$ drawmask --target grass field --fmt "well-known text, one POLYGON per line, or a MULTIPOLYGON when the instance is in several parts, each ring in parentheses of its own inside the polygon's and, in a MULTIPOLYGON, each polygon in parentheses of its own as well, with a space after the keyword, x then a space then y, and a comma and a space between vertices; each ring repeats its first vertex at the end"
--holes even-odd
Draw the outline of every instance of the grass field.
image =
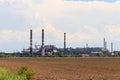
POLYGON ((28 68, 36 73, 34 78, 32 79, 35 80, 120 80, 120 58, 1 58, 0 61, 0 67, 6 68, 7 69, 15 73, 17 73, 17 72, 21 66, 27 66, 28 68))

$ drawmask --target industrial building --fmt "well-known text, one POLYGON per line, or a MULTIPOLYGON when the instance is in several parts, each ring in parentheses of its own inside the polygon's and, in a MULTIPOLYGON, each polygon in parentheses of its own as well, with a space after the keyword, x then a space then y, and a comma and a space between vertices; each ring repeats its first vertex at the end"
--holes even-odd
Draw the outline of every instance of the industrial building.
MULTIPOLYGON (((57 51, 56 47, 53 45, 45 45, 44 47, 45 51, 44 49, 44 55, 43 52, 42 47, 38 47, 36 44, 35 46, 32 50, 32 54, 35 55, 39 55, 43 56, 48 55, 52 55, 53 53, 53 52, 57 51)), ((23 48, 22 53, 29 54, 30 52, 30 48, 26 49, 24 49, 23 48)))
MULTIPOLYGON (((86 48, 70 48, 72 47, 68 48, 66 46, 66 42, 67 44, 66 39, 66 34, 65 32, 63 38, 64 36, 64 43, 63 41, 64 45, 63 48, 58 48, 54 46, 56 45, 45 45, 44 39, 45 33, 44 34, 44 29, 42 29, 41 45, 39 45, 35 44, 34 48, 32 42, 33 41, 32 36, 33 38, 32 30, 31 28, 30 33, 30 47, 26 49, 23 49, 21 52, 21 54, 29 56, 47 56, 52 55, 56 53, 59 53, 64 54, 62 53, 67 54, 77 55, 90 56, 98 56, 102 53, 104 53, 106 55, 111 55, 110 51, 107 49, 107 43, 104 37, 103 43, 103 47, 88 47, 88 44, 86 44, 86 48)), ((113 54, 113 43, 111 43, 111 51, 113 54)))
POLYGON ((42 43, 41 44, 43 45, 37 45, 36 43, 35 47, 33 47, 32 42, 33 40, 32 39, 33 33, 32 35, 32 30, 30 30, 30 47, 26 49, 24 49, 20 52, 23 54, 28 54, 29 56, 38 55, 44 56, 47 55, 52 55, 53 53, 53 52, 57 51, 57 48, 53 45, 44 45, 44 29, 42 29, 42 43))

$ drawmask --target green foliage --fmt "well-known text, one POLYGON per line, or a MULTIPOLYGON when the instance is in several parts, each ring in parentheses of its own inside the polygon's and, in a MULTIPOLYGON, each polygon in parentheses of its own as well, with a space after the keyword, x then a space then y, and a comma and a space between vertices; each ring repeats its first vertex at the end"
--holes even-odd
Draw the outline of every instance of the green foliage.
POLYGON ((2 68, 0 68, 0 80, 27 80, 27 79, 21 76, 19 76, 13 73, 6 70, 2 68))
POLYGON ((5 57, 5 54, 0 54, 0 57, 5 57))
POLYGON ((12 55, 7 55, 3 53, 0 53, 0 57, 12 57, 12 55))
POLYGON ((36 74, 34 72, 30 71, 28 71, 28 67, 21 67, 19 71, 18 70, 18 75, 25 77, 27 80, 31 80, 31 78, 36 74))
POLYGON ((82 57, 81 53, 77 53, 73 54, 75 53, 71 53, 65 52, 67 53, 61 52, 56 52, 55 54, 54 52, 52 56, 48 56, 51 57, 82 57))
POLYGON ((105 55, 102 51, 101 53, 99 53, 100 58, 101 57, 105 57, 105 55))

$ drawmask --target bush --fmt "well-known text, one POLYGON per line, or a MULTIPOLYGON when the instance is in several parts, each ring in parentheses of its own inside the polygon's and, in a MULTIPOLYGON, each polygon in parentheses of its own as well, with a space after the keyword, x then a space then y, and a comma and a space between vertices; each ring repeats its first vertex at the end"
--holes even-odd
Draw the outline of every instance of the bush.
POLYGON ((18 75, 25 77, 27 80, 31 80, 31 78, 36 74, 32 71, 28 71, 28 67, 24 67, 26 66, 23 67, 22 66, 18 72, 18 75))
POLYGON ((7 69, 0 68, 0 80, 27 80, 27 79, 21 76, 15 74, 11 72, 6 70, 7 69))

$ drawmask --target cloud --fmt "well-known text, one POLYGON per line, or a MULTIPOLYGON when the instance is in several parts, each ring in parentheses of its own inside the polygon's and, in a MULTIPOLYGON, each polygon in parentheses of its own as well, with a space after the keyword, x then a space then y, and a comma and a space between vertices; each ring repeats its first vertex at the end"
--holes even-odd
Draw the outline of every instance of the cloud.
POLYGON ((25 41, 26 43, 27 39, 26 39, 28 35, 27 32, 28 31, 23 31, 15 30, 17 31, 9 30, 0 30, 0 34, 2 34, 0 36, 1 40, 0 38, 0 43, 7 43, 16 41, 20 42, 24 42, 25 41))
MULTIPOLYGON (((45 27, 39 27, 39 26, 35 28, 33 28, 33 37, 34 43, 41 40, 41 30, 44 29, 45 29, 45 36, 47 44, 50 40, 53 41, 60 42, 62 43, 64 39, 64 34, 63 36, 64 32, 62 30, 58 29, 55 27, 48 23, 47 23, 43 26, 45 27)), ((15 41, 22 42, 28 42, 29 40, 29 30, 22 31, 18 30, 0 30, 0 34, 1 34, 0 38, 1 38, 0 42, 3 43, 15 41)), ((96 29, 87 27, 86 25, 83 30, 84 30, 84 31, 80 33, 76 33, 72 34, 67 33, 67 41, 70 43, 77 43, 81 41, 87 40, 91 40, 95 37, 98 37, 98 35, 93 34, 96 33, 96 29), (90 33, 94 32, 93 33, 92 35, 88 33, 83 32, 85 31, 88 31, 88 29, 90 33)))
POLYGON ((67 1, 72 1, 76 2, 81 1, 87 2, 96 1, 108 2, 112 2, 110 3, 118 1, 116 0, 64 0, 67 1))
POLYGON ((120 34, 120 25, 111 25, 107 28, 109 33, 113 34, 117 33, 115 34, 120 34))
POLYGON ((32 28, 34 32, 34 43, 37 42, 40 44, 41 38, 41 29, 43 28, 45 29, 46 37, 45 35, 46 40, 46 44, 49 44, 62 45, 63 41, 63 33, 66 32, 67 34, 67 42, 71 44, 72 47, 75 43, 76 45, 74 46, 78 46, 78 43, 85 43, 91 41, 95 42, 95 41, 100 43, 103 37, 107 37, 110 38, 109 41, 113 40, 118 41, 119 39, 118 35, 120 34, 118 30, 119 30, 119 27, 116 27, 120 25, 119 20, 120 22, 120 15, 119 17, 120 11, 120 1, 116 1, 115 3, 107 3, 101 0, 97 1, 83 2, 85 1, 76 2, 72 2, 60 0, 33 0, 0 0, 1 5, 0 12, 1 17, 0 20, 0 33, 3 35, 0 35, 1 39, 0 42, 2 43, 6 43, 6 42, 10 43, 12 41, 17 41, 17 43, 22 42, 22 43, 29 42, 29 29, 32 28), (45 25, 45 27, 41 26, 45 25))
POLYGON ((107 25, 106 28, 107 32, 106 30, 106 36, 110 39, 115 41, 119 41, 120 40, 119 36, 120 34, 120 30, 119 32, 120 28, 120 25, 116 25, 118 24, 114 25, 107 25))

